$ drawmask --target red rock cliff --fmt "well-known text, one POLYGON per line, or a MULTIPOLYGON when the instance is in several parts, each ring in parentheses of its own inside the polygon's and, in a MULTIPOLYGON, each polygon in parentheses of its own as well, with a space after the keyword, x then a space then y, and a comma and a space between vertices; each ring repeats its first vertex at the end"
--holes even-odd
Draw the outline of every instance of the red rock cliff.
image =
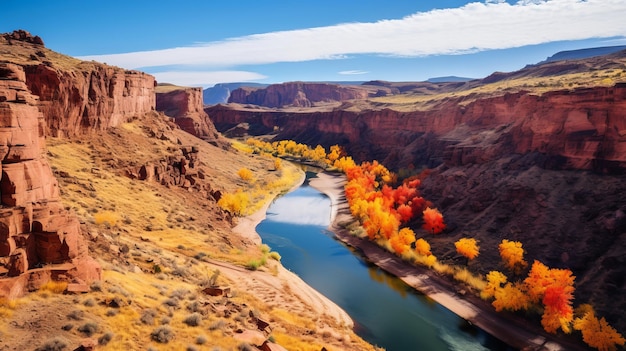
POLYGON ((36 65, 28 65, 24 67, 26 75, 26 83, 31 92, 40 98, 40 108, 46 119, 47 135, 68 137, 87 132, 103 130, 110 127, 116 126, 134 116, 145 114, 155 108, 155 81, 153 76, 137 71, 129 71, 114 67, 92 63, 80 63, 77 68, 69 69, 63 69, 43 63, 36 65))
POLYGON ((281 107, 285 106, 310 107, 319 102, 352 100, 355 99, 364 99, 368 97, 370 93, 368 89, 357 86, 351 86, 321 83, 289 82, 291 83, 276 84, 263 88, 258 89, 252 88, 243 88, 235 89, 231 94, 228 102, 246 104, 251 104, 269 107, 281 107))
POLYGON ((511 153, 523 154, 533 152, 546 155, 546 168, 593 170, 601 172, 622 172, 626 170, 626 84, 619 84, 613 87, 601 87, 568 91, 557 91, 534 96, 524 92, 482 99, 466 104, 460 99, 450 100, 433 109, 426 111, 400 112, 388 109, 375 111, 353 112, 343 111, 299 113, 241 110, 235 111, 223 106, 215 106, 206 109, 220 132, 244 122, 271 130, 276 126, 281 129, 280 137, 308 143, 339 143, 347 146, 357 158, 362 160, 376 158, 384 161, 391 166, 414 164, 426 164, 432 166, 445 162, 450 165, 486 162, 511 153))
POLYGON ((157 88, 156 99, 156 109, 175 119, 176 124, 182 129, 191 134, 209 141, 218 140, 219 134, 209 117, 203 108, 203 103, 202 88, 180 87, 180 88, 161 92, 157 88))
POLYGON ((44 156, 44 116, 38 108, 38 98, 30 93, 26 84, 26 75, 21 66, 4 63, 0 65, 0 155, 2 170, 0 181, 1 204, 0 209, 0 297, 16 297, 52 279, 84 284, 100 278, 100 267, 88 256, 87 247, 81 235, 79 221, 65 211, 59 199, 58 184, 44 156))

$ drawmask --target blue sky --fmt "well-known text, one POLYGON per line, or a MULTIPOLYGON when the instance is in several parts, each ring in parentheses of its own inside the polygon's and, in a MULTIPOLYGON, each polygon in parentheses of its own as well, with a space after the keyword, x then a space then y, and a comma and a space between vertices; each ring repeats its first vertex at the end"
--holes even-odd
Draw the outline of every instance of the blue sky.
POLYGON ((288 81, 365 81, 370 80, 417 81, 448 75, 481 78, 495 71, 513 71, 542 60, 559 51, 601 46, 626 45, 626 0, 491 0, 483 1, 447 0, 425 1, 411 0, 334 0, 298 1, 292 0, 184 1, 130 0, 86 1, 82 0, 38 1, 19 0, 4 3, 0 15, 0 33, 21 28, 41 37, 48 48, 71 56, 144 71, 154 75, 159 82, 208 87, 217 83, 240 82, 278 83, 288 81))

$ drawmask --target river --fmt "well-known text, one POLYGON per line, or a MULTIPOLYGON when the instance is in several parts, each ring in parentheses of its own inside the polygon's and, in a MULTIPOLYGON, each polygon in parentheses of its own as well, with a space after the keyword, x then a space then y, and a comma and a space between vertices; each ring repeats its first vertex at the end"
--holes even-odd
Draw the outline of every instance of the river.
POLYGON ((472 326, 444 307, 416 291, 397 278, 366 262, 361 256, 335 239, 333 233, 327 230, 330 223, 331 211, 331 200, 305 182, 301 187, 275 200, 268 210, 266 219, 259 224, 256 229, 263 241, 280 254, 282 263, 286 268, 299 275, 304 281, 343 308, 354 320, 356 333, 372 344, 383 347, 388 351, 425 350, 432 351, 509 351, 513 349, 479 329, 472 326))

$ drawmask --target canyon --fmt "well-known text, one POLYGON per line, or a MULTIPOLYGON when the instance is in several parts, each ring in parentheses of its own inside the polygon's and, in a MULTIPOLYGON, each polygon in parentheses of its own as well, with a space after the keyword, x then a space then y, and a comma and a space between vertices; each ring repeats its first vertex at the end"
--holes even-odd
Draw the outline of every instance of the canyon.
MULTIPOLYGON (((463 264, 452 243, 462 237, 477 237, 482 249, 480 259, 468 265, 471 271, 483 274, 500 266, 496 245, 503 239, 522 241, 529 260, 538 259, 552 267, 572 269, 576 278, 575 304, 588 302, 620 332, 626 330, 621 311, 626 310, 625 264, 626 206, 622 200, 626 195, 626 93, 624 52, 578 61, 552 62, 469 82, 409 83, 371 82, 358 86, 298 82, 233 90, 230 104, 202 107, 202 89, 161 85, 149 74, 71 58, 46 49, 42 39, 23 31, 0 35, 0 148, 2 155, 0 226, 0 298, 22 297, 52 281, 67 281, 69 291, 94 294, 106 308, 112 303, 110 295, 135 279, 141 282, 132 307, 147 306, 164 294, 164 285, 199 286, 200 279, 184 273, 183 267, 199 267, 203 275, 218 266, 225 277, 220 282, 246 292, 218 309, 227 325, 234 323, 228 316, 242 312, 259 297, 275 303, 271 308, 259 308, 265 313, 291 305, 301 317, 315 319, 311 343, 370 350, 344 325, 302 303, 301 296, 317 296, 277 265, 254 273, 241 267, 243 258, 260 254, 259 246, 231 231, 237 219, 216 205, 222 194, 242 185, 234 175, 241 166, 274 175, 273 166, 235 151, 220 133, 233 137, 261 136, 327 146, 339 144, 358 161, 378 160, 402 176, 422 176, 421 194, 443 212, 447 226, 444 234, 430 238, 434 254, 444 262, 463 264), (95 213, 113 209, 120 216, 115 225, 94 223, 95 213), (105 285, 101 295, 90 287, 95 281, 105 285), (130 193, 139 204, 118 202, 130 193), (80 166, 60 168, 66 158, 80 166), (237 264, 223 263, 220 258, 234 256, 237 264), (144 196, 154 196, 156 205, 146 201, 144 196), (158 276, 156 266, 168 269, 158 276), (130 280, 114 278, 118 273, 130 280), (125 190, 116 186, 130 184, 125 190)), ((271 315, 278 330, 300 338, 308 330, 271 315)), ((137 345, 151 341, 147 335, 134 337, 137 345)), ((152 328, 135 322, 131 329, 152 328)), ((235 333, 226 328, 225 337, 232 339, 235 333)), ((419 230, 419 219, 408 224, 419 230)), ((61 326, 46 332, 55 336, 61 326)), ((248 327, 240 322, 233 329, 248 327)))
MULTIPOLYGON (((624 259, 626 252, 626 208, 622 200, 626 194, 626 117, 625 51, 605 56, 573 61, 551 62, 508 73, 497 72, 481 80, 440 84, 377 83, 395 90, 360 100, 327 100, 304 110, 296 99, 292 105, 275 108, 273 103, 260 106, 248 105, 233 92, 234 100, 242 103, 218 104, 205 108, 219 131, 233 137, 264 136, 274 140, 291 139, 304 144, 341 145, 357 162, 377 160, 404 176, 422 174, 422 194, 443 212, 448 228, 443 235, 428 238, 437 257, 448 262, 466 263, 455 251, 453 243, 461 237, 476 237, 482 249, 479 260, 468 267, 481 275, 500 268, 497 244, 503 239, 522 241, 528 260, 537 259, 552 267, 571 269, 576 277, 575 304, 590 303, 620 331, 626 328, 619 312, 626 308, 624 259), (600 84, 601 78, 612 84, 600 84), (603 77, 601 67, 608 71, 603 77)), ((282 90, 267 87, 264 101, 275 101, 279 99, 266 96, 282 90)), ((420 221, 408 224, 418 232, 420 221)), ((282 89, 294 89, 290 83, 282 89)))
MULTIPOLYGON (((245 261, 267 254, 254 238, 254 232, 239 234, 232 229, 238 220, 216 204, 224 192, 233 192, 243 184, 235 176, 240 168, 249 167, 270 181, 283 181, 281 172, 270 172, 274 162, 237 151, 218 133, 202 107, 202 92, 200 88, 169 87, 163 93, 152 75, 68 57, 46 48, 42 39, 20 30, 0 35, 0 149, 2 160, 0 227, 0 349, 15 350, 50 346, 89 350, 108 344, 111 349, 146 347, 151 344, 168 343, 177 350, 200 340, 227 348, 245 344, 252 349, 285 350, 268 337, 278 334, 285 346, 300 343, 306 328, 319 331, 305 339, 308 344, 362 350, 375 350, 353 333, 348 315, 274 260, 254 271, 245 268, 245 261), (190 329, 183 322, 192 309, 199 319, 218 327, 208 340, 198 328, 190 329), (286 309, 298 311, 296 321, 279 314, 286 309), (81 328, 88 323, 97 334, 85 333, 81 328), (186 294, 190 296, 187 308, 180 308, 186 294), (164 328, 170 335, 167 340, 159 337, 164 328), (156 326, 154 318, 160 314, 163 319, 156 326)), ((284 169, 294 174, 287 186, 292 186, 301 170, 287 164, 284 169)))

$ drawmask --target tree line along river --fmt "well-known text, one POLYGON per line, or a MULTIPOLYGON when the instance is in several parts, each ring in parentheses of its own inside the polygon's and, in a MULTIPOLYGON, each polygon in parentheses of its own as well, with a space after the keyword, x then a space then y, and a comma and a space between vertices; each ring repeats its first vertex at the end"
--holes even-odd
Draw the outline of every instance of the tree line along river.
MULTIPOLYGON (((331 203, 329 198, 308 185, 308 180, 297 189, 276 199, 267 211, 267 217, 256 228, 263 241, 280 254, 282 263, 286 268, 297 274, 306 282, 345 310, 355 322, 355 331, 364 339, 389 351, 425 350, 432 351, 510 351, 515 350, 467 322, 436 302, 419 293, 396 277, 392 276, 365 260, 356 252, 335 239, 333 233, 327 230, 331 216, 331 203)), ((315 173, 307 173, 309 178, 315 173)))

